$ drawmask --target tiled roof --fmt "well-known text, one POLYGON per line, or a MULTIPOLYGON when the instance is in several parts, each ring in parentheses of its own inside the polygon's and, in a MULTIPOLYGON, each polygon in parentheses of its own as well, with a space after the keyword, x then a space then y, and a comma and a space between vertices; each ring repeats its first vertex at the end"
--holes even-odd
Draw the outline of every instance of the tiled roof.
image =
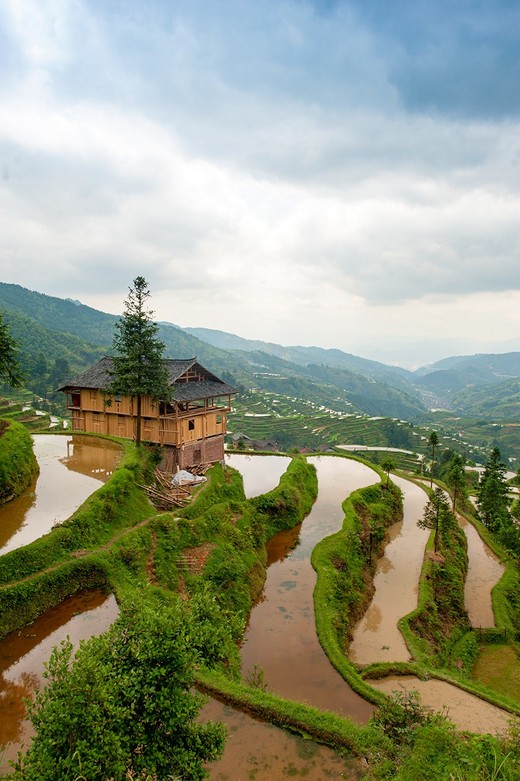
MULTIPOLYGON (((177 401, 191 401, 199 399, 228 395, 236 393, 236 389, 230 386, 197 362, 196 358, 189 359, 166 359, 166 365, 169 379, 173 392, 173 399, 177 401), (179 381, 182 376, 192 367, 200 371, 206 378, 201 381, 193 380, 187 381, 183 380, 179 381)), ((110 373, 114 365, 111 357, 106 356, 80 375, 73 378, 57 390, 62 391, 78 388, 101 389, 108 387, 111 381, 110 373)))

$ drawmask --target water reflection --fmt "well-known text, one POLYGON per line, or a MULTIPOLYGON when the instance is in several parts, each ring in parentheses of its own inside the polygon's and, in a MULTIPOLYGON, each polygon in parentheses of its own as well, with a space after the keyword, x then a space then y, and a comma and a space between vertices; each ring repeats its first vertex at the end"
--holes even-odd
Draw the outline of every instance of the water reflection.
POLYGON ((290 532, 279 533, 268 545, 270 565, 262 597, 252 610, 242 647, 242 669, 245 674, 255 666, 261 667, 271 690, 289 698, 350 716, 359 723, 366 723, 374 707, 354 693, 332 666, 321 648, 315 631, 313 597, 316 575, 310 563, 310 555, 317 542, 341 528, 343 517, 342 502, 355 489, 372 484, 379 479, 373 470, 361 463, 342 458, 325 456, 308 459, 317 467, 319 491, 317 499, 311 511, 300 526, 290 532))
POLYGON ((291 459, 285 456, 256 456, 236 454, 225 454, 226 464, 240 471, 243 481, 246 498, 251 498, 269 492, 278 485, 280 478, 287 468, 291 459))
POLYGON ((21 743, 27 743, 32 733, 30 723, 25 720, 25 709, 23 698, 31 695, 42 683, 44 663, 48 661, 52 648, 68 636, 75 646, 82 640, 106 631, 118 615, 118 608, 114 597, 97 590, 74 595, 48 611, 29 625, 4 637, 0 642, 0 748, 6 748, 1 770, 6 771, 8 760, 16 757, 21 743))
POLYGON ((498 558, 483 541, 474 526, 459 515, 458 520, 466 535, 468 547, 468 570, 465 585, 465 607, 472 625, 476 627, 495 627, 495 621, 492 607, 491 590, 504 574, 504 567, 500 562, 498 558))
POLYGON ((384 554, 378 561, 374 581, 375 592, 367 611, 355 628, 349 652, 352 659, 361 664, 383 661, 406 661, 410 659, 409 651, 397 626, 398 620, 417 606, 418 587, 425 546, 430 531, 418 528, 417 521, 422 517, 428 496, 420 487, 405 479, 393 477, 394 481, 403 492, 403 520, 393 525, 389 532, 390 540, 386 546, 384 554))
POLYGON ((47 435, 34 435, 34 450, 40 469, 39 477, 16 499, 0 507, 0 554, 6 553, 29 543, 46 533, 56 524, 65 520, 99 487, 99 481, 106 481, 115 469, 122 452, 120 446, 107 440, 76 435, 47 435))
POLYGON ((361 778, 361 771, 359 763, 351 758, 342 757, 331 749, 254 719, 215 700, 211 700, 204 708, 201 714, 201 720, 223 721, 226 725, 228 732, 224 753, 221 760, 207 765, 211 781, 236 781, 242 779, 254 779, 254 781, 284 781, 289 777, 300 777, 320 781, 332 779, 346 779, 354 781, 361 778))

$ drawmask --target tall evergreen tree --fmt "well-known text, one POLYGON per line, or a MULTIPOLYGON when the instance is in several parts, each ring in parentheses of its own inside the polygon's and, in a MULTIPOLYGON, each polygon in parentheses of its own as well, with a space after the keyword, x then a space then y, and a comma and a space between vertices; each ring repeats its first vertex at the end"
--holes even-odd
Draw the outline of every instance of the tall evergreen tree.
POLYGON ((477 505, 479 515, 483 523, 493 532, 498 532, 502 524, 508 520, 509 516, 508 508, 509 504, 508 495, 508 488, 505 476, 506 467, 501 458, 501 454, 499 448, 494 448, 486 464, 479 483, 477 505))
POLYGON ((435 454, 436 448, 439 443, 438 435, 434 430, 430 434, 428 441, 431 451, 431 456, 432 462, 431 460, 430 483, 430 488, 434 487, 433 486, 433 474, 435 459, 435 454))
POLYGON ((437 552, 439 547, 439 538, 442 532, 448 529, 450 525, 454 522, 454 517, 450 509, 448 501, 443 490, 437 487, 430 496, 424 511, 423 518, 416 523, 420 528, 434 530, 434 551, 437 552))
POLYGON ((4 320, 2 313, 0 311, 0 380, 5 382, 13 387, 18 388, 22 386, 23 382, 23 377, 18 358, 17 344, 11 335, 8 325, 4 320))
POLYGON ((466 485, 466 479, 464 467, 464 458, 456 452, 448 463, 445 479, 446 483, 452 494, 452 511, 455 513, 457 502, 463 499, 467 496, 466 485))
POLYGON ((147 282, 141 275, 133 280, 133 286, 129 288, 129 295, 125 302, 125 312, 116 324, 116 331, 113 342, 115 352, 111 382, 108 389, 110 393, 129 396, 137 400, 135 444, 141 446, 142 397, 149 396, 154 400, 169 400, 171 393, 165 361, 163 354, 165 346, 157 337, 158 327, 152 319, 153 312, 145 307, 150 296, 147 282))

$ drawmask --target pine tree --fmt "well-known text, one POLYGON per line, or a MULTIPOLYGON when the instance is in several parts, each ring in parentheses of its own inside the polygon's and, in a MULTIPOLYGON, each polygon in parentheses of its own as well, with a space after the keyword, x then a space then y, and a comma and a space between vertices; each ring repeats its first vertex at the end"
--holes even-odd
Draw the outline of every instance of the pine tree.
POLYGON ((482 522, 493 532, 499 531, 501 524, 509 518, 508 508, 509 504, 508 497, 508 489, 505 476, 506 468, 502 460, 499 448, 494 448, 481 476, 478 490, 477 509, 482 522))
POLYGON ((438 447, 439 441, 438 436, 436 432, 432 431, 430 434, 428 441, 431 451, 431 456, 432 460, 431 464, 430 481, 430 488, 434 487, 433 486, 433 474, 435 459, 435 452, 437 445, 438 447))
POLYGON ((142 398, 149 395, 154 400, 169 400, 171 393, 165 359, 163 355, 165 345, 157 338, 158 326, 152 319, 153 312, 145 307, 150 294, 146 280, 141 276, 137 276, 134 280, 125 304, 125 312, 116 324, 116 331, 113 342, 113 347, 117 354, 113 357, 113 368, 110 385, 108 389, 111 394, 119 394, 129 396, 137 400, 136 418, 136 445, 140 447, 141 439, 142 398))
POLYGON ((423 518, 416 523, 420 528, 434 530, 434 551, 438 552, 440 532, 445 532, 454 521, 454 517, 450 509, 448 501, 443 490, 437 487, 430 496, 424 511, 423 518))
POLYGON ((466 479, 464 467, 464 458, 459 454, 454 454, 448 464, 445 479, 446 483, 452 494, 452 511, 455 512, 457 503, 466 498, 467 494, 466 487, 466 479))

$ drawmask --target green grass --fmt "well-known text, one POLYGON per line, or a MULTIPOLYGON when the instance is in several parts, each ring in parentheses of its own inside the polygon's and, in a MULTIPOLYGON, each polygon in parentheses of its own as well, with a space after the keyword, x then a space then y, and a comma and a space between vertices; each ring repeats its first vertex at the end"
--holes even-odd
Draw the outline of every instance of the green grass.
POLYGON ((486 645, 480 647, 478 657, 473 669, 473 679, 514 700, 520 705, 520 660, 513 647, 506 645, 486 645))
POLYGON ((13 420, 2 418, 0 422, 0 505, 23 492, 38 473, 39 469, 37 461, 34 455, 31 436, 25 427, 13 420))

